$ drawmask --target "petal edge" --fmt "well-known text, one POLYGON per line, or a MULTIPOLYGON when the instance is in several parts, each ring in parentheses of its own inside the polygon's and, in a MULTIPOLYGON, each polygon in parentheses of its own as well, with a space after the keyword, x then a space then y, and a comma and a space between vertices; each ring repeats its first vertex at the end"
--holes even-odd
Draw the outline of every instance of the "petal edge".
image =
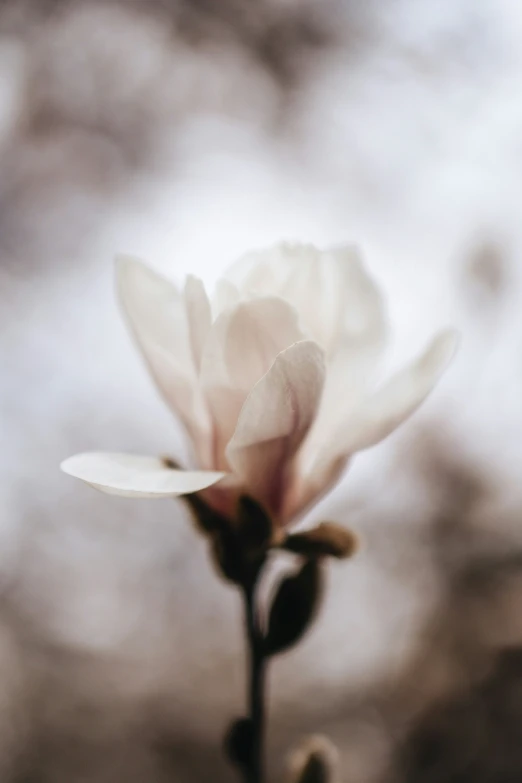
POLYGON ((103 492, 125 497, 148 498, 161 498, 174 497, 199 491, 205 489, 221 480, 226 474, 222 472, 204 471, 185 471, 168 468, 160 458, 119 453, 88 452, 75 455, 63 461, 60 466, 63 472, 81 480, 103 492))

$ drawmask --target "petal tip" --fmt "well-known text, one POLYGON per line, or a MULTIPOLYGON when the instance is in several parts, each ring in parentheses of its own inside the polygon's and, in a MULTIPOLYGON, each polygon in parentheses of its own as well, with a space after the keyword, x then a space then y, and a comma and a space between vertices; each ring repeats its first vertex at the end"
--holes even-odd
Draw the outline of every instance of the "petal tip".
POLYGON ((186 471, 167 467, 164 461, 158 458, 116 453, 87 452, 70 457, 63 461, 60 466, 65 473, 81 480, 103 492, 128 497, 156 498, 177 496, 194 493, 207 488, 219 482, 227 474, 210 471, 186 471))
POLYGON ((67 459, 62 460, 59 466, 61 471, 66 474, 74 477, 78 477, 75 471, 75 464, 77 464, 79 460, 88 457, 88 453, 83 453, 72 456, 65 458, 67 459))
POLYGON ((114 256, 114 267, 117 280, 120 285, 133 274, 148 274, 152 271, 143 259, 124 253, 119 253, 114 256))

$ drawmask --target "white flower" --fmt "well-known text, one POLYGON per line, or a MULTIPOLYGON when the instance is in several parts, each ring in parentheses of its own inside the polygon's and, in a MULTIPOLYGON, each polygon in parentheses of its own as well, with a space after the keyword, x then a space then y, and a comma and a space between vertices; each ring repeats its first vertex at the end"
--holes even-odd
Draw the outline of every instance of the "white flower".
POLYGON ((374 381, 388 332, 382 298, 364 269, 357 250, 351 247, 320 252, 312 246, 283 244, 271 250, 250 254, 235 264, 218 283, 211 302, 200 279, 188 276, 183 292, 136 259, 120 258, 117 265, 118 283, 122 305, 132 331, 153 376, 168 405, 180 419, 193 446, 198 471, 174 470, 159 459, 121 454, 85 453, 65 460, 61 469, 108 493, 138 497, 169 497, 203 491, 205 499, 219 510, 230 514, 239 493, 247 493, 266 506, 278 524, 287 525, 336 482, 353 454, 382 440, 409 416, 427 396, 454 353, 457 338, 453 331, 440 332, 418 358, 377 389, 374 381))

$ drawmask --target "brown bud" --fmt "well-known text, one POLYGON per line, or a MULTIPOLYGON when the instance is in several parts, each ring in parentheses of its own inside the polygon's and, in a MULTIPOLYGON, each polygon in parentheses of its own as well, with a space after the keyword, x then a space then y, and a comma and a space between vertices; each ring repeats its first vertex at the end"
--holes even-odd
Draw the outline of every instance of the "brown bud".
POLYGON ((333 743, 325 737, 318 735, 314 735, 306 740, 290 755, 287 766, 286 783, 334 783, 338 761, 338 753, 333 743))
POLYGON ((237 510, 237 534, 241 542, 242 548, 249 554, 255 556, 261 552, 265 552, 270 545, 272 537, 273 525, 271 518, 263 507, 254 499, 246 495, 243 495, 239 498, 237 510))
POLYGON ((321 569, 319 561, 315 558, 306 561, 298 572, 287 577, 280 584, 269 613, 268 629, 265 639, 265 655, 279 654, 297 643, 311 624, 315 616, 318 606, 321 593, 321 569))
POLYGON ((247 718, 240 718, 233 721, 228 730, 225 737, 224 746, 225 752, 230 761, 239 767, 249 768, 251 764, 253 744, 254 740, 254 731, 252 721, 247 718))
POLYGON ((239 545, 238 539, 234 532, 230 530, 224 530, 215 533, 210 536, 210 551, 219 572, 226 580, 236 584, 244 584, 248 579, 249 564, 245 557, 245 554, 239 545))
POLYGON ((241 496, 238 502, 236 518, 232 520, 223 520, 223 523, 210 530, 211 550, 220 572, 228 580, 237 584, 250 584, 255 580, 264 561, 271 542, 272 532, 272 521, 261 505, 248 496, 241 496))
POLYGON ((165 468, 171 469, 174 470, 179 470, 180 468, 180 464, 170 456, 162 456, 160 458, 165 468))
POLYGON ((226 530, 230 528, 230 523, 226 518, 217 512, 205 502, 199 493, 194 493, 185 495, 180 498, 185 501, 191 512, 194 520, 199 531, 208 535, 212 535, 226 530))
POLYGON ((310 557, 332 556, 338 558, 346 558, 354 554, 357 548, 358 542, 354 533, 338 524, 329 522, 323 522, 318 527, 288 536, 281 545, 284 549, 310 557))
POLYGON ((273 531, 272 520, 262 506, 255 500, 245 495, 239 498, 235 517, 228 518, 213 509, 203 498, 199 492, 182 497, 190 509, 198 529, 208 537, 212 556, 219 572, 229 581, 238 584, 250 583, 258 572, 272 543, 273 531))
MULTIPOLYGON (((228 523, 226 519, 205 502, 199 493, 193 493, 181 496, 181 500, 183 500, 191 511, 193 519, 199 531, 205 534, 212 534, 227 527, 228 523)), ((175 460, 168 456, 163 456, 161 460, 164 466, 170 469, 177 470, 181 467, 175 460)))

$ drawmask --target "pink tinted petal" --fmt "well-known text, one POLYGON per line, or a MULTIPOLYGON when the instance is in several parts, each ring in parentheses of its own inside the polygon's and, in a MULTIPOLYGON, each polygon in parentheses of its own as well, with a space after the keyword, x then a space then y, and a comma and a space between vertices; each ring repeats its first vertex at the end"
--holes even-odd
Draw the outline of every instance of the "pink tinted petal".
POLYGON ((302 338, 302 333, 299 328, 297 314, 287 302, 275 297, 267 297, 240 304, 232 313, 224 349, 224 359, 233 388, 250 391, 255 383, 267 372, 277 355, 283 350, 302 338))
POLYGON ((84 481, 102 492, 128 497, 145 498, 163 498, 189 494, 207 488, 221 480, 225 473, 205 471, 188 471, 169 469, 159 458, 116 453, 103 453, 91 452, 76 455, 64 461, 60 468, 66 473, 84 481))
POLYGON ((251 391, 241 411, 235 432, 226 450, 227 460, 234 473, 241 479, 251 494, 266 505, 273 513, 278 514, 281 509, 285 492, 290 482, 294 457, 314 420, 321 396, 325 373, 323 352, 318 345, 310 341, 302 341, 291 346, 278 355, 272 366, 251 391))
POLYGON ((201 381, 214 421, 215 443, 215 466, 224 466, 224 449, 234 431, 241 408, 248 394, 256 383, 268 370, 279 353, 302 337, 294 310, 282 300, 272 297, 258 299, 242 303, 220 315, 212 326, 202 358, 201 381))

